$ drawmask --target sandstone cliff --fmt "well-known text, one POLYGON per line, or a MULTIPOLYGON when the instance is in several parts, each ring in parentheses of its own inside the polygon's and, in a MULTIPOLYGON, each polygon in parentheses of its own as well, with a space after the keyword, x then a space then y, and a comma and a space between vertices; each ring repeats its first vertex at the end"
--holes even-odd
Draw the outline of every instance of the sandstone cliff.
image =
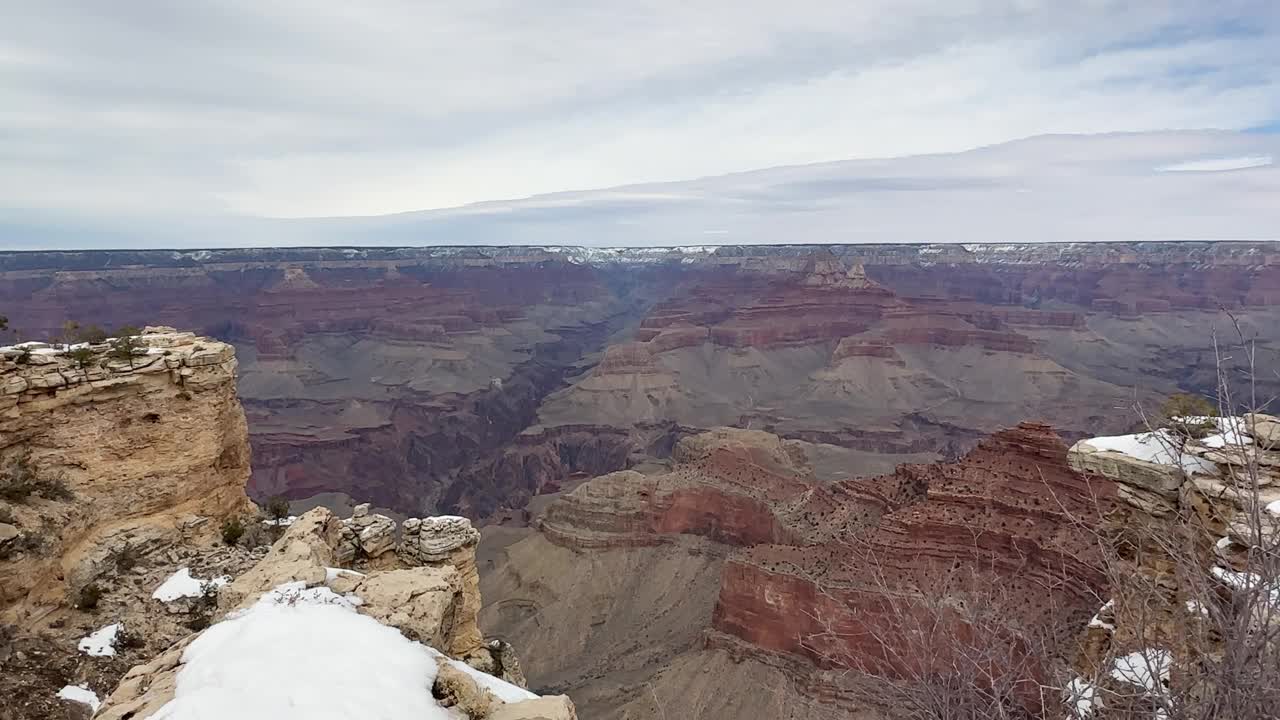
POLYGON ((80 346, 81 356, 37 343, 3 350, 0 366, 0 459, 9 474, 28 473, 36 484, 57 484, 66 494, 33 493, 24 500, 5 502, 0 565, 0 610, 5 621, 28 625, 101 576, 126 546, 139 554, 192 534, 214 535, 222 519, 251 508, 243 490, 251 469, 245 419, 236 395, 234 350, 230 345, 166 328, 148 328, 137 338, 136 347, 122 355, 106 345, 80 346))

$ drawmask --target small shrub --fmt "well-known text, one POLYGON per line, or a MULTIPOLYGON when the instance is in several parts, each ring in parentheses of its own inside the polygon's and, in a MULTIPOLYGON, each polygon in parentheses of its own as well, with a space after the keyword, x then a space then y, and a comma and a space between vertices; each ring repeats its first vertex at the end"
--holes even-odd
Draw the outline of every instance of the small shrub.
POLYGON ((40 477, 32 466, 27 455, 20 455, 11 459, 0 474, 0 499, 16 503, 25 502, 30 496, 34 495, 51 500, 64 500, 71 499, 73 495, 62 476, 40 477))
POLYGON ((188 391, 182 389, 177 395, 178 398, 182 400, 188 401, 193 398, 192 394, 188 391))
POLYGON ((31 348, 27 347, 19 348, 19 355, 13 359, 16 364, 29 364, 32 354, 31 348))
POLYGON ((264 509, 269 517, 277 522, 289 516, 289 502, 283 495, 275 495, 268 499, 264 509))
POLYGON ((104 593, 98 585, 93 582, 82 587, 77 595, 75 605, 78 609, 85 610, 91 610, 96 609, 104 593))
POLYGON ((76 334, 77 341, 95 344, 101 343, 105 341, 108 333, 99 326, 91 325, 80 327, 76 334))
POLYGON ((0 523, 12 524, 16 524, 16 519, 11 508, 7 505, 0 505, 0 523))
POLYGON ((77 368, 83 369, 89 367, 96 354, 87 347, 78 347, 68 352, 67 355, 75 364, 77 368))
POLYGON ((118 649, 128 649, 141 648, 145 646, 145 641, 139 634, 131 631, 126 626, 121 628, 117 633, 114 646, 118 649))
POLYGON ((233 546, 245 535, 245 523, 238 517, 233 517, 224 521, 221 529, 222 539, 225 544, 233 546))

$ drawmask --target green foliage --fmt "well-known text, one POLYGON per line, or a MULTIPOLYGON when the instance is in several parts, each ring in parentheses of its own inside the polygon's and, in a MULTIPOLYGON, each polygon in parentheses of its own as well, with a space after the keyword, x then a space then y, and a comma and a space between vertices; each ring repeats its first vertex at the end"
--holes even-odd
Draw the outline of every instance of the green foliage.
POLYGON ((222 539, 225 544, 233 546, 241 539, 245 532, 245 523, 238 517, 233 517, 224 521, 221 529, 222 539))
POLYGON ((269 517, 274 520, 279 521, 289 516, 289 502, 283 495, 277 495, 269 498, 264 509, 269 517))
POLYGON ((100 587, 94 583, 89 583, 81 588, 76 597, 75 605, 78 609, 85 610, 91 610, 96 609, 104 593, 100 587))
POLYGON ((33 495, 51 500, 70 500, 73 496, 62 476, 42 477, 37 472, 26 455, 19 455, 10 459, 0 474, 0 499, 17 503, 25 502, 33 495))
POLYGON ((85 342, 95 344, 104 342, 108 336, 107 332, 99 326, 93 324, 80 327, 76 333, 75 342, 85 342))
POLYGON ((1206 398, 1194 394, 1181 393, 1171 396, 1160 408, 1161 424, 1173 432, 1184 437, 1198 439, 1205 437, 1217 431, 1216 423, 1211 420, 1198 418, 1212 418, 1218 415, 1217 407, 1206 398))
POLYGON ((133 356, 138 354, 138 338, 128 334, 123 334, 124 331, 118 331, 123 333, 117 335, 115 340, 111 341, 111 350, 106 351, 106 355, 112 360, 118 360, 133 366, 133 356))
POLYGON ((95 354, 89 347, 79 347, 67 352, 67 356, 74 362, 77 368, 83 369, 87 368, 95 356, 95 354))

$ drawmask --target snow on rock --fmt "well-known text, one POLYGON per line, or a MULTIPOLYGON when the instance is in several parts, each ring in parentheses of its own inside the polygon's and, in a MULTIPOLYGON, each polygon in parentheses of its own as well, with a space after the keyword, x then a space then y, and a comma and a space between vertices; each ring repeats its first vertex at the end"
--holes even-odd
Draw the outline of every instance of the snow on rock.
POLYGON ((512 703, 532 699, 537 699, 539 696, 525 689, 496 677, 480 671, 461 661, 449 658, 433 648, 426 647, 427 651, 439 660, 443 660, 455 668, 471 677, 482 688, 488 690, 505 703, 512 703))
POLYGON ((1272 515, 1276 516, 1280 516, 1280 500, 1276 500, 1266 505, 1265 508, 1266 512, 1272 515))
MULTIPOLYGON (((262 596, 256 605, 270 606, 283 605, 287 606, 308 605, 336 605, 349 609, 353 609, 363 603, 361 599, 353 594, 339 595, 333 592, 330 588, 322 586, 308 588, 304 581, 295 581, 280 585, 262 596)), ((339 573, 334 573, 336 579, 339 573)))
MULTIPOLYGON (((236 718, 242 720, 276 720, 296 717, 311 720, 407 720, 454 720, 457 716, 437 703, 432 691, 438 668, 436 651, 404 637, 398 630, 356 612, 348 599, 324 587, 307 588, 301 583, 287 583, 264 595, 252 606, 207 629, 184 650, 174 697, 152 717, 156 720, 207 720, 211 718, 236 718)), ((502 680, 477 678, 492 690, 502 680)), ((521 690, 520 700, 536 696, 521 690)))
POLYGON ((1109 599, 1091 619, 1087 626, 1090 628, 1099 628, 1110 632, 1115 630, 1115 625, 1111 622, 1102 619, 1103 615, 1111 616, 1114 611, 1114 599, 1109 599))
POLYGON ((1116 436, 1095 437, 1087 440, 1088 445, 1098 450, 1118 452, 1148 462, 1176 467, 1180 465, 1185 472, 1216 473, 1216 467, 1213 463, 1186 453, 1179 453, 1180 441, 1164 429, 1153 432, 1116 436), (1180 463, 1174 458, 1180 454, 1180 463))
POLYGON ((152 594, 152 598, 165 602, 169 602, 182 598, 195 598, 203 595, 206 584, 219 588, 229 582, 230 578, 225 576, 205 581, 192 576, 189 568, 182 567, 166 579, 152 594))
POLYGON ((58 698, 70 701, 84 704, 89 706, 93 712, 96 712, 100 704, 99 696, 83 684, 78 686, 68 685, 64 686, 57 694, 58 698))
POLYGON ((1111 677, 1116 680, 1140 687, 1150 693, 1161 693, 1168 683, 1173 662, 1172 654, 1167 650, 1147 648, 1116 659, 1111 671, 1111 677))
POLYGON ((104 627, 81 639, 77 648, 91 657, 115 656, 115 644, 117 636, 122 626, 116 623, 104 627))
POLYGON ((325 567, 326 574, 325 583, 327 585, 332 583, 338 578, 343 576, 354 577, 366 577, 363 573, 352 570, 341 568, 325 567))
POLYGON ((1095 685, 1084 678, 1078 677, 1070 682, 1065 689, 1066 702, 1071 707, 1074 717, 1083 718, 1092 715, 1095 710, 1102 707, 1101 701, 1098 697, 1098 689, 1095 685))
POLYGON ((262 524, 266 526, 273 526, 286 527, 291 526, 299 517, 292 515, 278 519, 266 519, 262 520, 262 524))

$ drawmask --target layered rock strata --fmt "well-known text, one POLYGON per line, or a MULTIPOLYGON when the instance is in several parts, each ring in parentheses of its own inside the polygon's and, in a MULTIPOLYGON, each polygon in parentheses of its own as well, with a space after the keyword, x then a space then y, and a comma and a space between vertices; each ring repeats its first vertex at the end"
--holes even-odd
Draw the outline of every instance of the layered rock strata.
POLYGON ((56 606, 110 570, 115 555, 127 544, 139 552, 150 546, 165 546, 192 534, 213 534, 221 520, 251 508, 244 491, 250 468, 245 418, 236 396, 234 349, 228 344, 163 327, 149 327, 126 345, 53 346, 35 343, 0 349, 0 459, 8 488, 0 530, 0 610, 7 621, 27 622, 56 606), (24 496, 20 483, 33 490, 24 496))

